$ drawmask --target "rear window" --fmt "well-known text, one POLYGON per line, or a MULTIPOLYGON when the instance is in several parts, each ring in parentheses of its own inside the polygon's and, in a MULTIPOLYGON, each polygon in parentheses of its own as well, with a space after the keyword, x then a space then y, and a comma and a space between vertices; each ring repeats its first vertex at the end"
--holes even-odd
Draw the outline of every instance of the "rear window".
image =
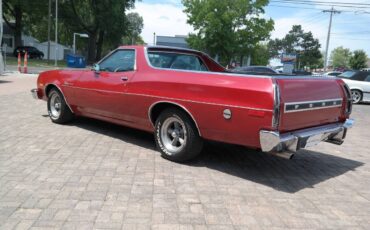
POLYGON ((338 76, 338 77, 343 78, 351 78, 357 73, 354 71, 347 71, 343 73, 338 76))
POLYGON ((200 71, 208 71, 207 67, 206 66, 203 62, 198 56, 190 54, 170 52, 156 51, 149 51, 148 54, 149 61, 152 66, 160 68, 173 69, 185 70, 200 71))

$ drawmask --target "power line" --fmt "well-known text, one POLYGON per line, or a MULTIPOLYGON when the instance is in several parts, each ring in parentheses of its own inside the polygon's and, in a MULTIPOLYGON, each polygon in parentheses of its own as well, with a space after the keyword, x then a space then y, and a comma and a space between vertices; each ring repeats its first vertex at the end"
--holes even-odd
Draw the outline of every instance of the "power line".
MULTIPOLYGON (((311 20, 305 21, 304 22, 308 24, 316 23, 324 19, 325 15, 320 15, 311 20)), ((320 12, 319 12, 320 14, 322 13, 320 12)))
POLYGON ((338 35, 343 35, 358 34, 370 34, 370 31, 349 31, 345 32, 333 33, 331 34, 338 35))
POLYGON ((272 0, 270 1, 274 3, 291 4, 299 4, 303 5, 318 6, 325 6, 342 7, 348 8, 363 9, 370 9, 370 6, 362 6, 346 5, 328 4, 317 3, 299 2, 292 2, 285 0, 272 0))
MULTIPOLYGON (((302 9, 309 10, 320 11, 321 13, 322 9, 316 8, 305 7, 297 6, 280 5, 269 4, 268 6, 273 7, 285 8, 302 9)), ((364 11, 355 10, 357 11, 343 10, 341 10, 342 13, 347 13, 364 14, 370 14, 370 12, 364 11)))
POLYGON ((268 6, 276 7, 285 8, 289 8, 302 9, 306 9, 318 11, 323 11, 320 9, 315 8, 301 7, 287 6, 279 5, 275 5, 269 4, 268 6))
POLYGON ((301 0, 280 0, 283 1, 295 3, 301 2, 304 3, 309 3, 313 5, 317 4, 315 3, 322 4, 326 4, 331 5, 335 4, 344 5, 349 5, 354 6, 352 5, 365 6, 370 6, 370 4, 369 3, 353 2, 335 2, 319 1, 311 0, 313 1, 301 0))

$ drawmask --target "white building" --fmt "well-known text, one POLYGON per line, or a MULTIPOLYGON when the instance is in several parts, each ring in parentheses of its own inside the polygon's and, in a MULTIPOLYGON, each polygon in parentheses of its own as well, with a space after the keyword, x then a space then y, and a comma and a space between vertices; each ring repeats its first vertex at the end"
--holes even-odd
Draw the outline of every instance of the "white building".
MULTIPOLYGON (((55 60, 55 56, 57 56, 57 60, 64 60, 66 54, 72 52, 70 51, 72 50, 67 47, 60 44, 56 44, 55 42, 50 42, 50 59, 55 60)), ((48 43, 46 40, 46 42, 40 43, 34 46, 42 52, 44 53, 44 59, 48 58, 47 57, 48 43)))
MULTIPOLYGON (((14 32, 5 22, 3 25, 3 38, 2 47, 4 51, 8 54, 13 55, 13 52, 16 47, 15 48, 15 43, 14 32)), ((31 46, 35 47, 44 53, 44 59, 47 59, 47 57, 48 41, 41 43, 38 40, 31 36, 26 35, 22 33, 22 37, 21 38, 23 46, 31 46)), ((73 51, 69 48, 60 44, 55 45, 55 42, 50 42, 50 59, 55 61, 55 57, 57 53, 57 60, 63 60, 67 54, 72 52, 73 51), (57 47, 57 52, 56 50, 57 47)))

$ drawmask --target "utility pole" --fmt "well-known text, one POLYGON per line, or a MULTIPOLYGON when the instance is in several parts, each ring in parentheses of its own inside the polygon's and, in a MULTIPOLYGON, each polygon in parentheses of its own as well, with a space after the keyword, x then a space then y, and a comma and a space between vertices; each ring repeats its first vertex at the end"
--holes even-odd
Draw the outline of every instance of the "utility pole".
POLYGON ((325 54, 324 63, 324 69, 325 73, 327 71, 328 57, 328 53, 330 38, 331 32, 332 20, 333 14, 338 14, 342 12, 335 10, 334 9, 332 6, 331 10, 325 10, 322 12, 326 13, 330 13, 330 17, 329 24, 328 32, 326 44, 325 54))
MULTIPOLYGON (((0 54, 0 75, 1 73, 2 75, 5 70, 5 65, 6 65, 3 61, 2 51, 3 52, 4 51, 4 53, 6 56, 6 44, 4 44, 5 46, 1 47, 0 54), (3 49, 3 47, 5 47, 5 51, 3 49)), ((2 14, 3 16, 2 7, 2 0, 0 0, 0 16, 1 14, 0 21, 0 44, 2 44, 3 34, 3 21, 2 14)))
POLYGON ((55 66, 57 66, 58 54, 58 44, 57 46, 58 42, 58 0, 56 0, 55 5, 56 3, 55 8, 55 16, 56 14, 55 23, 55 66))
POLYGON ((51 31, 51 0, 49 0, 48 13, 48 44, 47 57, 48 61, 47 61, 49 64, 50 56, 50 41, 51 37, 50 39, 51 31))

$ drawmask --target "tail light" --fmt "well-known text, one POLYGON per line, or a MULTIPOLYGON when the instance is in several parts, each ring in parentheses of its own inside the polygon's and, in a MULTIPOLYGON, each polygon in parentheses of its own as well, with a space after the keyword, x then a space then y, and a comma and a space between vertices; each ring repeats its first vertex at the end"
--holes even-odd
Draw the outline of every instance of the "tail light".
POLYGON ((347 101, 346 99, 346 104, 345 113, 346 115, 350 115, 352 111, 352 99, 351 92, 347 84, 343 83, 345 84, 343 86, 346 97, 347 101))
POLYGON ((273 83, 274 99, 273 115, 272 122, 272 127, 273 129, 277 129, 279 125, 280 115, 280 89, 278 84, 275 82, 273 83))

